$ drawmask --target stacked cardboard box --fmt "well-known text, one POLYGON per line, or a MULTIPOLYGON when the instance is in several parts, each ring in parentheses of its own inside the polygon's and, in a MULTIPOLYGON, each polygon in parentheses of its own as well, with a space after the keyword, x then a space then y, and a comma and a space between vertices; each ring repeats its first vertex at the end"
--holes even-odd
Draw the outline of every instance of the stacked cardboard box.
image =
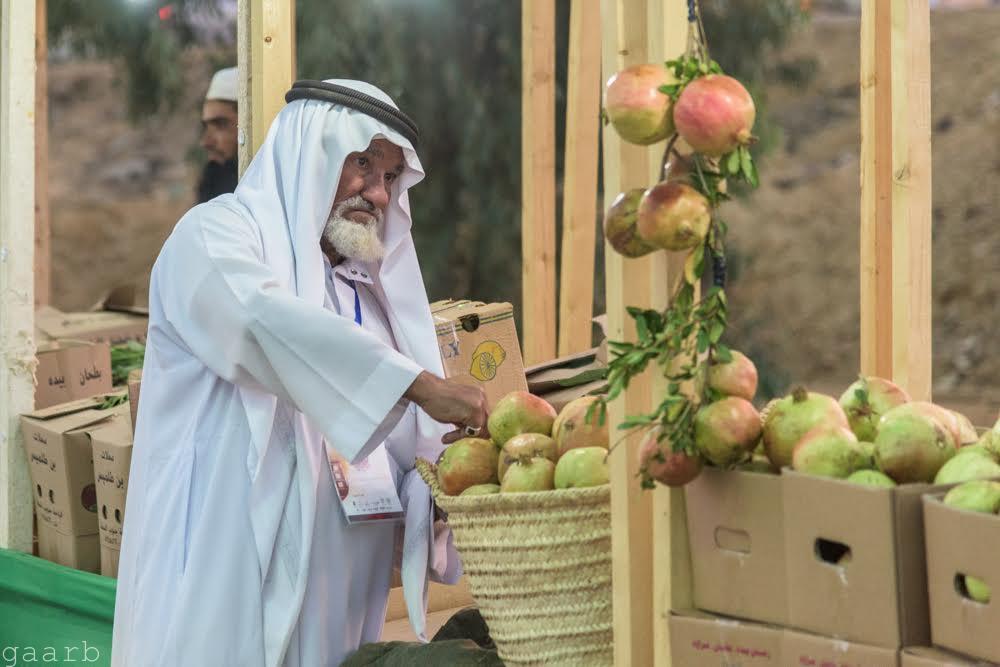
MULTIPOLYGON (((942 503, 943 492, 923 497, 926 535, 927 575, 930 603, 931 634, 934 644, 993 664, 1000 663, 1000 589, 1000 516, 963 510, 942 503), (991 601, 984 603, 972 600, 964 585, 964 575, 975 576, 991 587, 991 601)), ((977 664, 958 662, 942 664, 977 664)))
POLYGON ((117 576, 132 450, 132 433, 127 415, 117 415, 90 432, 93 454, 93 470, 96 483, 97 512, 100 546, 100 567, 102 575, 112 577, 117 576))
POLYGON ((34 489, 34 501, 38 523, 39 556, 76 569, 99 572, 100 559, 97 492, 95 481, 91 433, 121 413, 121 409, 101 409, 101 399, 90 398, 34 411, 21 416, 21 426, 34 489))
MULTIPOLYGON (((889 489, 850 484, 845 481, 799 474, 787 469, 780 476, 748 471, 707 469, 685 488, 689 540, 692 553, 693 603, 698 609, 728 617, 740 627, 754 621, 781 634, 781 664, 897 665, 902 647, 931 645, 931 631, 921 496, 945 488, 916 483, 889 489)), ((689 664, 727 664, 716 661, 689 664)))
POLYGON ((39 409, 111 392, 112 380, 109 344, 75 340, 50 340, 39 336, 36 355, 38 362, 35 373, 36 384, 34 408, 39 409))

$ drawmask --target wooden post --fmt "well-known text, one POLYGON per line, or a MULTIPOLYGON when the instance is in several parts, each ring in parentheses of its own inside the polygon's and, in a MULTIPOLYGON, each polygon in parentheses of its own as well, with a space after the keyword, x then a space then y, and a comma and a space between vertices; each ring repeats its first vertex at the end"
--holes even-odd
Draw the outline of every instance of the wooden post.
MULTIPOLYGON (((690 599, 685 587, 690 578, 687 550, 683 495, 662 490, 651 493, 641 489, 635 476, 638 470, 637 439, 630 438, 619 445, 610 456, 614 598, 615 665, 669 664, 666 614, 672 605, 684 606, 690 599), (653 531, 662 543, 655 547, 657 555, 654 563, 653 531)), ((666 3, 661 0, 602 0, 602 41, 604 80, 626 66, 648 62, 662 62, 683 52, 687 33, 681 3, 666 3)), ((634 324, 625 311, 626 306, 664 308, 668 301, 671 275, 682 266, 660 251, 639 259, 625 259, 605 245, 605 260, 608 332, 610 340, 635 340, 634 324)), ((649 186, 659 179, 659 166, 665 144, 644 148, 622 142, 614 131, 607 127, 603 134, 605 203, 626 189, 649 186)), ((619 424, 627 414, 650 411, 665 388, 662 377, 653 370, 632 382, 624 397, 609 405, 609 420, 613 442, 620 438, 619 424)))
POLYGON ((35 353, 33 338, 34 306, 33 250, 34 246, 34 186, 35 46, 35 6, 29 2, 4 2, 0 6, 0 547, 30 552, 32 547, 32 498, 30 478, 17 415, 33 409, 35 353))
POLYGON ((931 400, 932 345, 931 295, 931 226, 930 37, 928 0, 890 0, 862 3, 861 58, 862 195, 861 230, 861 372, 891 378, 903 386, 916 400, 931 400))
POLYGON ((573 0, 571 7, 567 85, 566 134, 563 191, 563 216, 560 265, 560 280, 558 350, 560 356, 583 351, 591 347, 593 307, 597 198, 598 143, 601 101, 601 71, 600 52, 595 46, 601 40, 600 7, 591 0, 573 0))
POLYGON ((295 0, 238 0, 238 66, 240 73, 238 110, 239 138, 239 166, 241 175, 266 136, 271 123, 284 104, 284 96, 295 79, 295 0))
POLYGON ((51 301, 51 245, 50 212, 48 193, 48 108, 47 85, 47 0, 36 0, 35 37, 35 63, 36 67, 35 84, 35 213, 34 300, 35 306, 48 305, 51 301))
POLYGON ((522 334, 524 363, 529 365, 552 359, 556 354, 555 218, 555 0, 522 0, 522 238, 522 334))

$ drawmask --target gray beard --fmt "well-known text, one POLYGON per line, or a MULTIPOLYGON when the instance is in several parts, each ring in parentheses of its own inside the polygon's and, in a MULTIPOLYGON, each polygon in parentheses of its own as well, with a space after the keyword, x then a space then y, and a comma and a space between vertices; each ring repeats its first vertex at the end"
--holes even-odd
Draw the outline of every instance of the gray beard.
POLYGON ((343 216, 349 210, 359 208, 367 208, 366 202, 359 196, 355 196, 336 204, 328 220, 323 233, 323 240, 342 257, 354 259, 369 263, 375 263, 381 260, 384 254, 384 248, 381 237, 384 220, 382 212, 377 210, 372 212, 375 220, 369 223, 357 223, 343 216))

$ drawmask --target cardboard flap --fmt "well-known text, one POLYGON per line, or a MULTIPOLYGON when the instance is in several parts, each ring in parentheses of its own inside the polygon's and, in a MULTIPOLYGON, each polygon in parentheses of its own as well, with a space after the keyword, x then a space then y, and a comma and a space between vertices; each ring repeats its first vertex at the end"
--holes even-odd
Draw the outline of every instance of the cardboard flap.
POLYGON ((513 308, 511 304, 506 302, 490 303, 463 301, 432 313, 439 333, 443 330, 451 327, 460 328, 469 332, 477 331, 481 326, 501 320, 513 317, 513 308))
POLYGON ((132 434, 129 422, 121 413, 115 413, 109 421, 97 428, 90 431, 91 440, 94 444, 95 450, 100 447, 110 447, 115 448, 130 447, 132 444, 132 434))
MULTIPOLYGON (((76 414, 89 410, 97 410, 100 405, 104 402, 105 396, 101 395, 77 400, 26 413, 22 416, 37 420, 45 421, 49 421, 76 414)), ((100 418, 105 418, 113 413, 113 409, 99 412, 107 414, 100 418)), ((123 392, 115 392, 109 395, 117 395, 123 392)))
POLYGON ((531 367, 525 371, 529 390, 532 394, 539 395, 591 383, 604 379, 607 375, 607 367, 596 359, 596 349, 585 352, 560 358, 531 367))
POLYGON ((136 284, 128 284, 116 287, 106 292, 101 298, 90 310, 95 311, 105 311, 127 313, 148 316, 148 306, 145 302, 146 300, 136 284))
POLYGON ((978 661, 937 648, 927 647, 909 647, 902 650, 900 655, 902 667, 988 667, 988 663, 978 661))

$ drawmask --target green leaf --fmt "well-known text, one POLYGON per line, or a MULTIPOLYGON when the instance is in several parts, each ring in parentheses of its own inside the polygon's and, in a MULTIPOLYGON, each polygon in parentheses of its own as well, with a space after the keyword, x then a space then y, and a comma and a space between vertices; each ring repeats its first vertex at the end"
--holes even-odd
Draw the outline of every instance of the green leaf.
POLYGON ((685 280, 692 285, 697 285, 703 275, 704 263, 704 245, 700 244, 693 249, 686 259, 684 269, 685 280))
POLYGON ((721 344, 716 345, 714 352, 714 357, 717 362, 722 363, 727 363, 732 361, 732 355, 730 349, 726 346, 720 343, 721 344))
POLYGON ((686 405, 688 405, 686 401, 678 401, 669 406, 667 413, 667 421, 670 423, 675 423, 680 416, 686 405))
POLYGON ((710 325, 709 332, 708 336, 710 341, 714 344, 718 342, 725 330, 725 326, 721 323, 716 321, 710 325))
POLYGON ((700 330, 697 335, 697 349, 699 354, 701 354, 708 350, 710 345, 708 337, 703 330, 700 330))
POLYGON ((748 182, 753 187, 757 187, 758 183, 756 167, 755 166, 749 149, 745 147, 740 147, 741 171, 748 182))
POLYGON ((730 174, 734 175, 739 173, 741 162, 739 150, 734 150, 728 154, 726 161, 726 171, 730 174))

